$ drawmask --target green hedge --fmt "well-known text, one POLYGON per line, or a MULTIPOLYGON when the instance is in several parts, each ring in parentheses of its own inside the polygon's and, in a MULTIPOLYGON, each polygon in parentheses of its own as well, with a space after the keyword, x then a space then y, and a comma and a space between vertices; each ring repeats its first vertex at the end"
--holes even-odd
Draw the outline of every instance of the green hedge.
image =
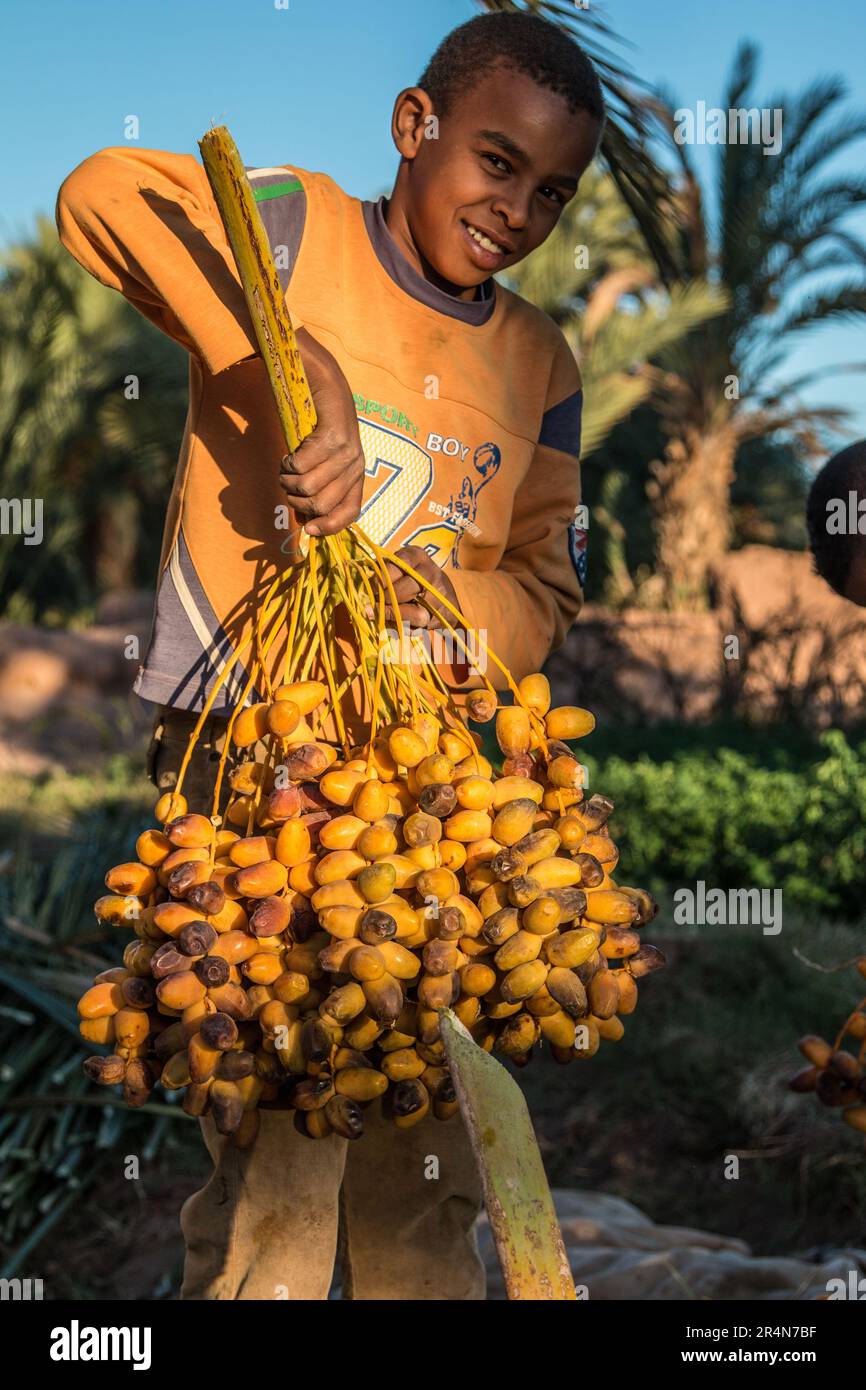
MULTIPOLYGON (((687 749, 656 760, 646 750, 630 760, 619 753, 593 758, 588 745, 581 748, 589 770, 590 790, 603 792, 617 802, 611 829, 622 850, 622 881, 662 888, 704 879, 710 887, 782 888, 786 903, 855 919, 863 917, 866 892, 866 738, 850 742, 837 730, 820 737, 809 757, 782 756, 768 733, 766 747, 756 745, 745 751, 728 747, 687 749)), ((650 733, 645 747, 653 747, 650 733)))

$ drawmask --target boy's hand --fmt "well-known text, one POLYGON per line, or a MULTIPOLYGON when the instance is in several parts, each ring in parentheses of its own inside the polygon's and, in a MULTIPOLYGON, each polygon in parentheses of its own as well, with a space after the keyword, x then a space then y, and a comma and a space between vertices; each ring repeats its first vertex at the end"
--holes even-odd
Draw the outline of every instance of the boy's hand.
POLYGON ((281 460, 280 486, 307 533, 313 536, 333 535, 356 520, 361 511, 365 461, 361 444, 355 407, 350 387, 335 358, 303 328, 297 334, 303 362, 311 388, 318 418, 317 427, 295 453, 281 460))
MULTIPOLYGON (((386 568, 390 574, 398 604, 400 621, 408 624, 410 628, 436 631, 444 627, 443 619, 455 627, 461 641, 453 638, 446 629, 441 638, 442 647, 428 646, 428 659, 432 659, 441 669, 444 664, 450 667, 450 679, 457 684, 465 683, 474 671, 468 660, 465 646, 467 635, 456 622, 454 614, 443 605, 437 610, 435 597, 420 586, 416 580, 391 562, 386 568)), ((457 608, 457 594, 449 578, 421 547, 405 546, 395 553, 457 608)), ((391 605, 386 606, 386 617, 393 621, 391 605)))
MULTIPOLYGON (((390 562, 387 567, 392 580, 401 620, 409 623, 411 628, 443 627, 442 617, 453 626, 455 621, 453 613, 443 606, 437 612, 435 600, 416 580, 390 562), (424 598, 431 608, 420 602, 418 598, 424 598)), ((453 585, 444 572, 421 547, 406 546, 396 552, 398 556, 419 573, 423 578, 456 607, 457 597, 453 585)), ((386 616, 393 616, 390 603, 386 610, 386 616)))

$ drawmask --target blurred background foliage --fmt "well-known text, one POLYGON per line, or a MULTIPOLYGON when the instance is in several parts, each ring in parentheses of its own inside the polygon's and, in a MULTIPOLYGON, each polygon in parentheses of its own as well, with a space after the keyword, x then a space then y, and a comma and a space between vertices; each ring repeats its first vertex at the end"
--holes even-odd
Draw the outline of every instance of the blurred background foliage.
POLYGON ((4 545, 0 550, 0 614, 13 621, 60 624, 88 617, 101 593, 154 583, 162 530, 155 520, 163 515, 186 413, 187 367, 183 351, 148 324, 129 304, 86 274, 59 244, 53 224, 41 219, 30 242, 12 247, 4 254, 0 284, 0 484, 3 496, 43 499, 44 539, 40 546, 4 545))

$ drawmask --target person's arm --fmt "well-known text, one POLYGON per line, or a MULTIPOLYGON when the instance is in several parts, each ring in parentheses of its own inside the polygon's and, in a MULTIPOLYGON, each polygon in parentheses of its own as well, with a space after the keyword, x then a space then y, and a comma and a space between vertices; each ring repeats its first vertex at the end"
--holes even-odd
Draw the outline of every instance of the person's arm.
POLYGON ((103 149, 82 162, 65 180, 58 194, 56 216, 61 243, 90 274, 125 297, 154 324, 197 356, 212 374, 258 352, 243 292, 203 166, 194 157, 153 150, 120 147, 103 149))
MULTIPOLYGON (((396 553, 462 612, 470 628, 475 629, 517 680, 537 670, 563 640, 582 606, 583 532, 575 523, 580 499, 580 427, 583 397, 579 368, 565 339, 561 337, 536 450, 526 476, 516 492, 507 545, 496 570, 440 569, 423 549, 405 546, 396 553)), ((436 600, 422 594, 416 582, 392 564, 391 571, 401 619, 414 627, 440 627, 436 600)), ((466 663, 442 665, 443 677, 454 689, 478 685, 477 675, 469 678, 466 663)), ((506 688, 505 678, 492 661, 485 674, 496 689, 506 688)), ((454 625, 453 614, 442 608, 443 616, 454 625)))
MULTIPOLYGON (((58 195, 56 216, 60 240, 81 265, 104 284, 120 292, 154 324, 198 357, 208 371, 218 373, 258 352, 240 280, 204 168, 193 156, 120 147, 104 149, 85 160, 65 180, 58 195)), ((334 357, 308 333, 293 310, 292 317, 319 420, 316 430, 281 470, 280 483, 300 520, 315 534, 332 534, 358 518, 362 499, 364 460, 351 390, 334 357)))
MULTIPOLYGON (((471 626, 481 631, 491 648, 517 679, 540 669, 549 654, 563 642, 582 605, 580 534, 574 522, 581 495, 579 456, 582 389, 578 366, 564 338, 555 362, 548 402, 532 464, 516 493, 506 549, 495 571, 457 569, 449 571, 459 606, 471 626)), ((486 674, 497 689, 506 683, 492 663, 486 674)))
MULTIPOLYGON (((552 651, 559 647, 582 607, 582 589, 578 576, 572 528, 580 498, 580 471, 578 459, 557 451, 539 447, 528 476, 517 493, 507 548, 495 572, 460 569, 449 572, 460 610, 517 680, 540 669, 552 651)), ((486 673, 495 688, 504 688, 506 682, 492 662, 486 673)))

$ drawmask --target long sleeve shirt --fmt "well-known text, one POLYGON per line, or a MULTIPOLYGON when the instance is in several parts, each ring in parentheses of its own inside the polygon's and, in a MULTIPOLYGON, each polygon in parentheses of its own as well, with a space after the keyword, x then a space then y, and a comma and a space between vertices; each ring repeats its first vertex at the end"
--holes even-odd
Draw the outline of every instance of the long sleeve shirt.
MULTIPOLYGON (((517 678, 537 668, 563 639, 581 606, 586 537, 579 526, 581 379, 573 354, 559 328, 544 313, 490 278, 468 302, 436 288, 411 266, 388 231, 384 204, 351 198, 325 174, 281 166, 247 171, 270 241, 293 324, 304 327, 334 355, 353 392, 366 464, 362 528, 390 551, 409 544, 423 547, 449 573, 463 614, 517 678)), ((251 620, 250 600, 286 562, 276 518, 285 508, 277 471, 285 447, 237 272, 205 172, 193 156, 124 147, 98 151, 69 174, 58 195, 57 220, 61 241, 86 270, 121 294, 189 352, 189 412, 165 523, 152 635, 134 686, 143 699, 199 710, 212 682, 251 620)), ((243 682, 239 662, 214 708, 233 704, 243 682)))

